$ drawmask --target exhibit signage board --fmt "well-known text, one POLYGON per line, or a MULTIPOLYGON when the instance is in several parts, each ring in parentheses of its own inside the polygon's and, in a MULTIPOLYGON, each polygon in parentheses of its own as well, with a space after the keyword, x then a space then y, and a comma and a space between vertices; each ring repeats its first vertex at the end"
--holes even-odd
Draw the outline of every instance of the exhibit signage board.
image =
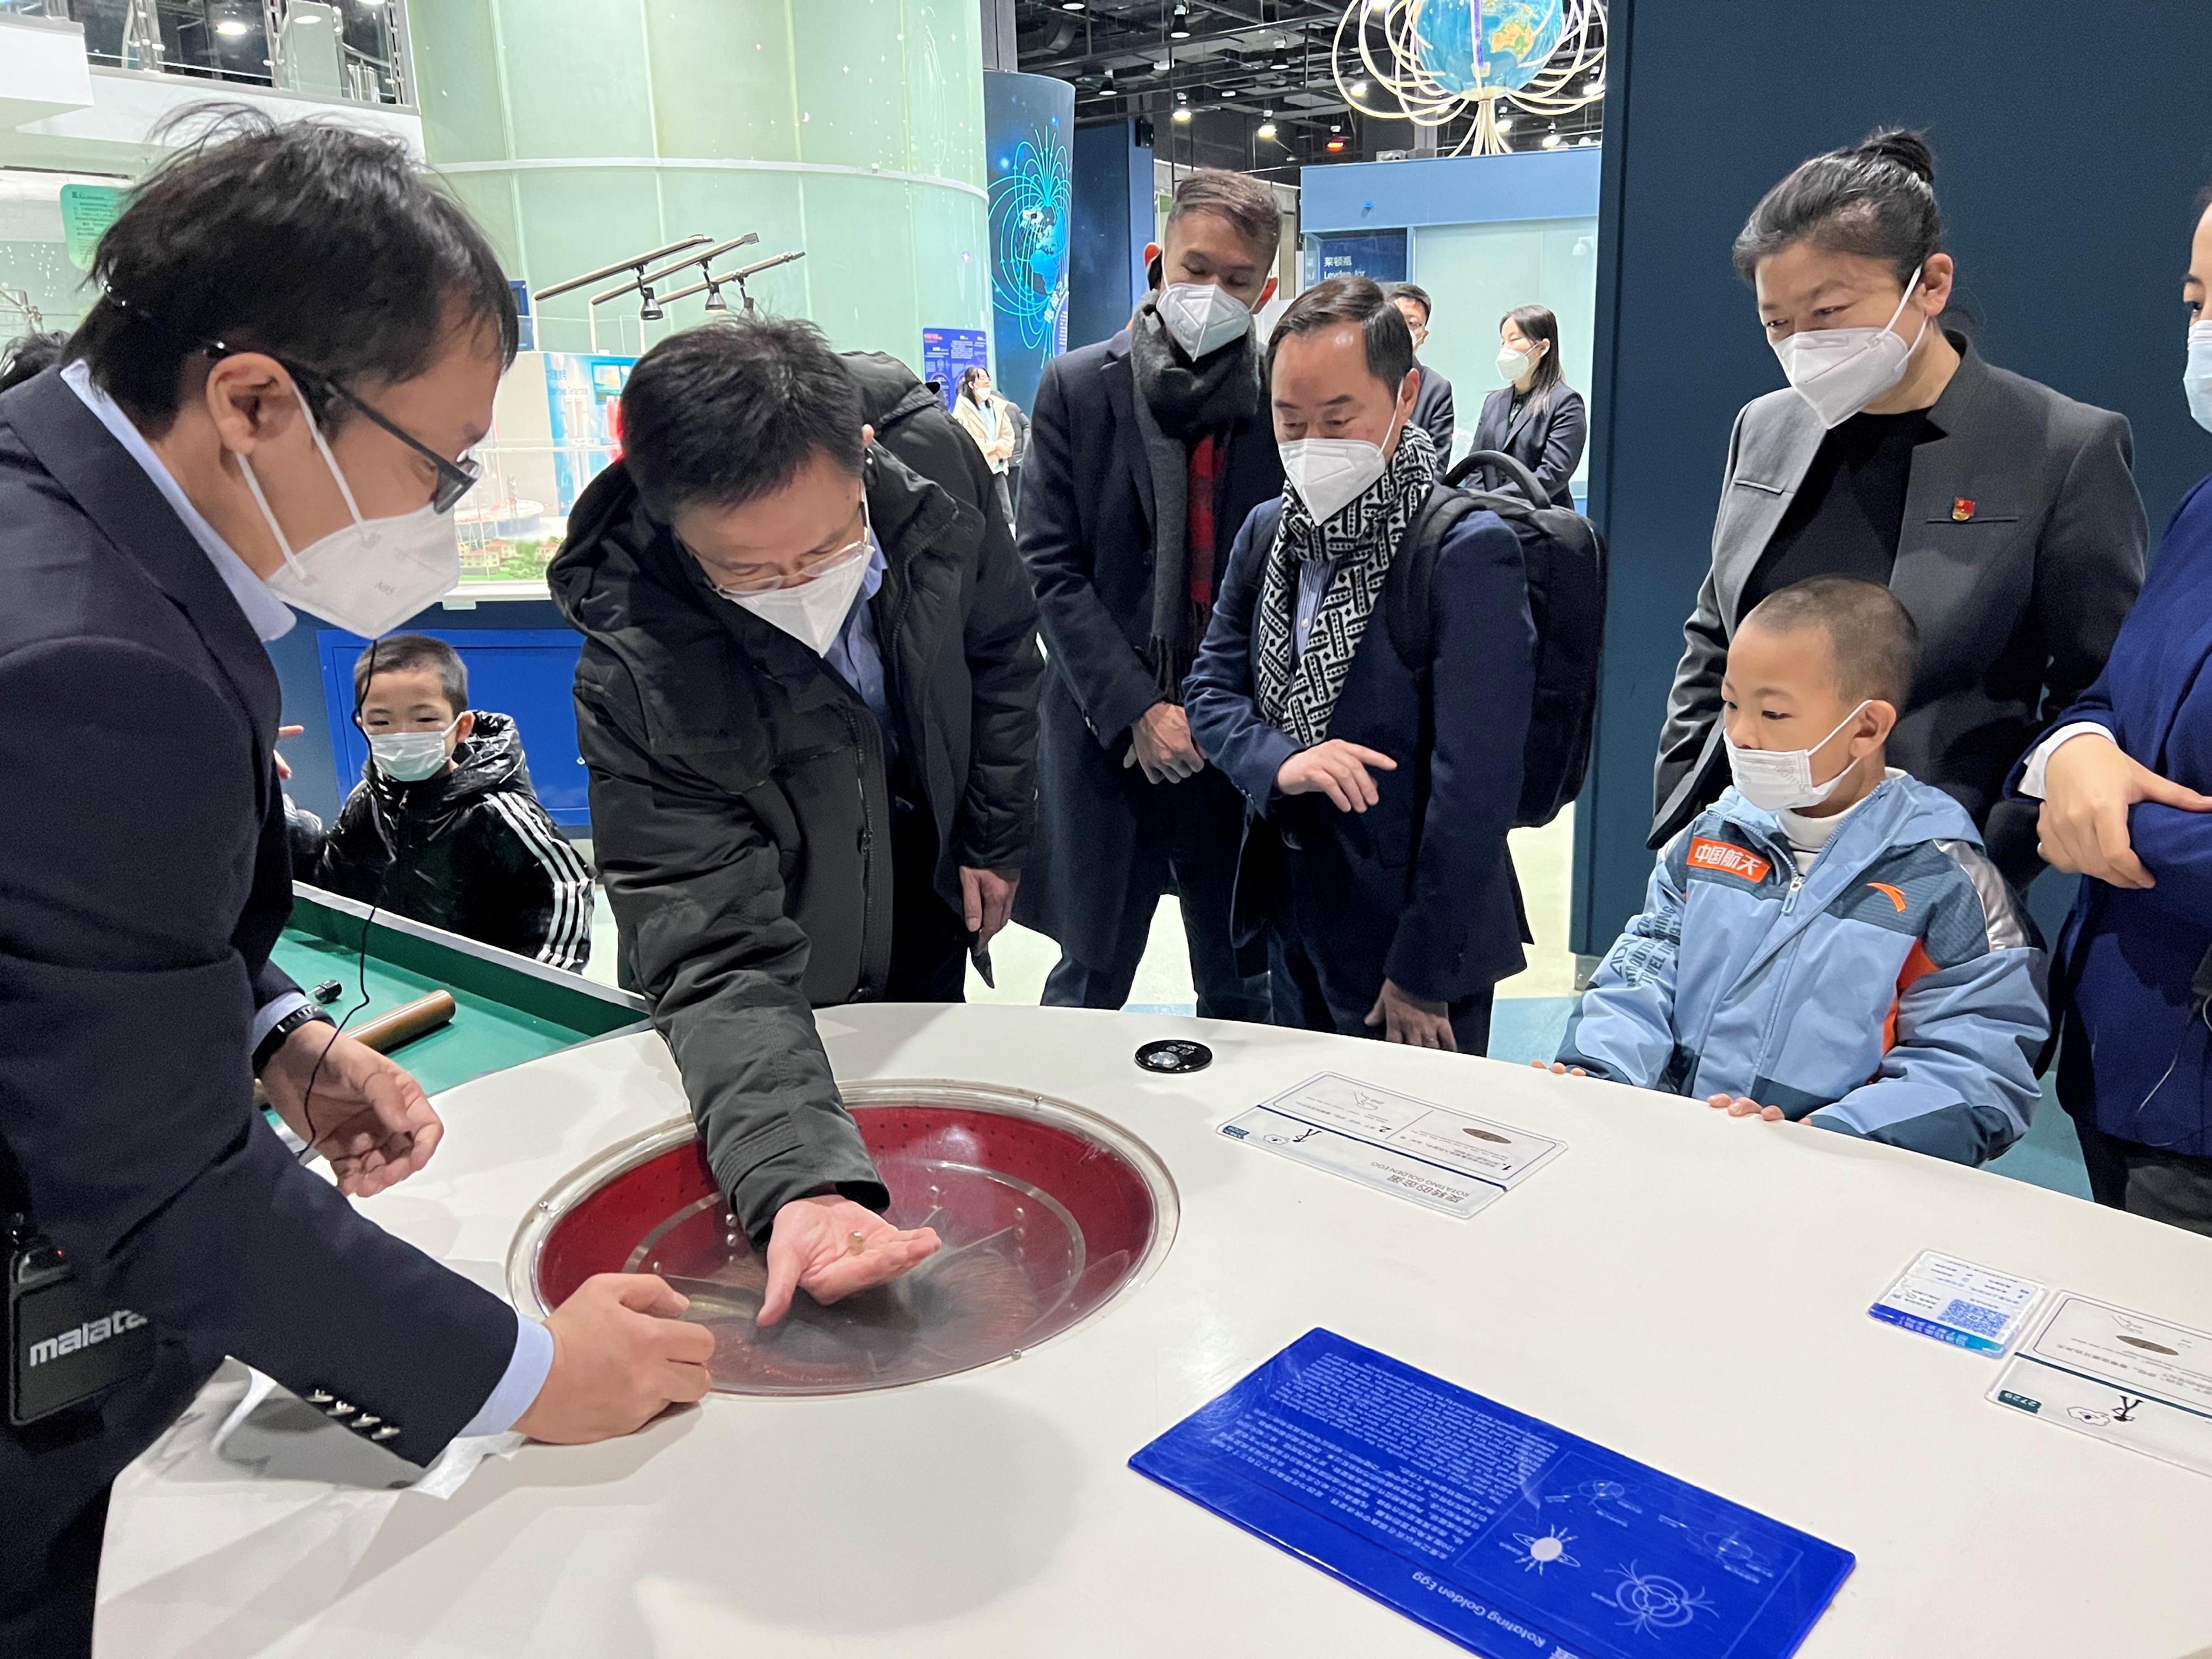
POLYGON ((922 335, 922 375, 925 380, 939 385, 949 411, 957 398, 960 376, 969 366, 990 366, 988 331, 976 328, 925 327, 922 335))
POLYGON ((1486 1659, 1783 1659, 1796 1650, 1856 1565, 1850 1553, 1325 1330, 1315 1329, 1134 1455, 1130 1467, 1486 1659))

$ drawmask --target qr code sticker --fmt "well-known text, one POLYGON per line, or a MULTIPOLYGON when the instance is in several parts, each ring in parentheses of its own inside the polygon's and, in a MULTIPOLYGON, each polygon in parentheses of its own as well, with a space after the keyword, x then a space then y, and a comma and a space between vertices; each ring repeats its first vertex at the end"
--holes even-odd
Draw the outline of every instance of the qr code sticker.
POLYGON ((2007 1321, 2003 1312, 1954 1298, 1944 1308, 1939 1322, 1954 1328, 1994 1339, 2002 1333, 2007 1321))

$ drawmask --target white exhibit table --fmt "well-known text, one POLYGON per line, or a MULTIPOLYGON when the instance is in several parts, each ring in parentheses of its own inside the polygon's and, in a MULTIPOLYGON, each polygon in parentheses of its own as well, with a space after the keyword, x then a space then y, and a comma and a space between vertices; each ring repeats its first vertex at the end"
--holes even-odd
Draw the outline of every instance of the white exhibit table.
MULTIPOLYGON (((218 1476, 153 1449, 117 1486, 98 1629, 101 1656, 787 1656, 1444 1655, 1449 1644, 1124 1467, 1128 1455, 1305 1333, 1321 1326, 1855 1552, 1859 1565, 1800 1651, 1809 1656, 2179 1659, 2211 1643, 2212 1480, 1985 1401, 1999 1363, 1877 1322, 1865 1310, 1917 1253, 1929 1248, 2198 1328, 2212 1327, 2212 1241, 1987 1174, 1796 1126, 1726 1117, 1699 1103, 1481 1060, 1239 1024, 1000 1006, 881 1006, 825 1012, 821 1024, 841 1079, 974 1081, 1061 1098, 1117 1121, 1159 1155, 1178 1190, 1179 1230, 1152 1277, 1085 1323, 1008 1362, 896 1390, 799 1400, 714 1395, 627 1440, 583 1449, 533 1446, 485 1464, 449 1499, 218 1476), (1568 1150, 1481 1213, 1461 1221, 1219 1135, 1230 1116, 1329 1070, 1563 1140, 1568 1150), (1162 1078, 1133 1066, 1140 1042, 1196 1036, 1215 1050, 1210 1070, 1162 1078)), ((653 1035, 611 1038, 480 1079, 440 1097, 447 1137, 428 1170, 362 1207, 384 1225, 485 1284, 503 1288, 510 1243, 535 1201, 601 1149, 684 1110, 673 1062, 653 1035)))

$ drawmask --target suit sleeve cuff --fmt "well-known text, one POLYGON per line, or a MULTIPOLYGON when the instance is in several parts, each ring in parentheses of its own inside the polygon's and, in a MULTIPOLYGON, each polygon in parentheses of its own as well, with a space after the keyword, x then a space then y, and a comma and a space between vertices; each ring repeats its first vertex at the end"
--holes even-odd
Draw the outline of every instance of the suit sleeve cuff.
POLYGON ((296 1011, 309 1006, 310 999, 303 993, 295 990, 276 997, 257 1010, 249 1030, 248 1053, 256 1052, 277 1023, 296 1011))
POLYGON ((554 1339, 549 1328, 539 1321, 518 1316, 514 1349, 505 1372, 474 1418, 459 1431, 459 1437, 493 1435, 507 1431, 532 1405, 548 1377, 554 1356, 554 1339))
POLYGON ((2035 747, 2026 763, 2017 792, 2022 796, 2040 799, 2046 799, 2046 772, 2049 761, 2060 747, 2075 737, 2094 733, 2115 741, 2110 729, 2098 722, 2077 721, 2058 728, 2035 747))

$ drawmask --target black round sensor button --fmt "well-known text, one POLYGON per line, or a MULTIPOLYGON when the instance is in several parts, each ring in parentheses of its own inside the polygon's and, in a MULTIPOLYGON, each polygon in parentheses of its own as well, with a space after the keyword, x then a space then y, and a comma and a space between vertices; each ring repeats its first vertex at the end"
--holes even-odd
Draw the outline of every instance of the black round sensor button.
POLYGON ((1135 1061, 1139 1067, 1156 1073, 1175 1074, 1195 1073, 1205 1069, 1212 1063, 1212 1051, 1203 1043, 1184 1039, 1166 1039, 1148 1042, 1136 1050, 1135 1061))

